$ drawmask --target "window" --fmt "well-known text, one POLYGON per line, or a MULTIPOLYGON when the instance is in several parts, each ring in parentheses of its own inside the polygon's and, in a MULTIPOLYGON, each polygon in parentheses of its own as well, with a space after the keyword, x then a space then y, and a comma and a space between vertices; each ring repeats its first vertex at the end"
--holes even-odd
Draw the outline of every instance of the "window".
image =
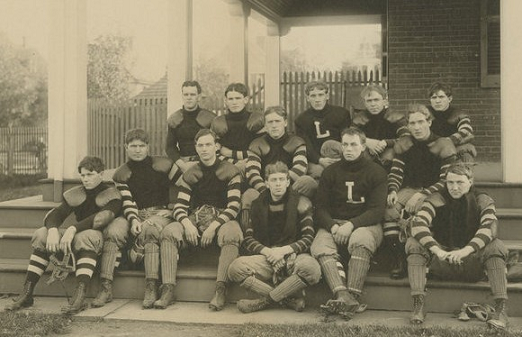
POLYGON ((482 0, 481 5, 481 86, 485 88, 496 88, 500 87, 500 72, 501 68, 500 59, 500 0, 482 0))

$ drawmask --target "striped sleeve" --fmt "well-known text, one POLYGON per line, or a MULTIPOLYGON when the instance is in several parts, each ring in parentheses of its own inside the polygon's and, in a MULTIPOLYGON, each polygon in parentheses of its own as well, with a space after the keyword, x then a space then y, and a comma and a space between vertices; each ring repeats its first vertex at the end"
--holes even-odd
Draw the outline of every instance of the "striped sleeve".
POLYGON ((249 185, 261 193, 267 188, 262 177, 261 172, 261 159, 259 155, 253 151, 249 151, 248 159, 246 165, 246 177, 249 185))
POLYGON ((289 245, 294 251, 297 254, 303 253, 309 250, 315 236, 315 231, 313 226, 313 222, 311 214, 309 213, 304 214, 300 220, 299 226, 301 229, 301 235, 300 239, 289 245))
POLYGON ((173 211, 173 218, 180 222, 186 218, 188 218, 188 215, 190 204, 192 189, 190 185, 186 181, 182 179, 180 184, 178 186, 178 192, 175 205, 173 211))
POLYGON ((433 237, 430 228, 433 219, 436 215, 435 207, 429 202, 424 202, 421 208, 418 212, 413 219, 411 231, 412 236, 421 244, 428 250, 434 246, 440 246, 437 242, 433 237))
POLYGON ((134 200, 130 190, 127 184, 115 182, 115 185, 122 197, 122 203, 123 201, 122 208, 124 217, 131 223, 133 219, 138 219, 138 209, 137 205, 134 200))
POLYGON ((306 146, 305 144, 298 146, 294 152, 293 156, 292 167, 290 170, 290 175, 292 175, 292 173, 298 177, 305 175, 308 169, 308 164, 306 146))
POLYGON ((477 231, 474 236, 467 245, 472 248, 474 252, 478 251, 483 248, 492 241, 493 237, 492 230, 492 225, 498 223, 498 220, 496 216, 496 209, 493 201, 488 195, 484 194, 480 194, 477 198, 477 202, 480 213, 480 225, 477 231))
POLYGON ((401 156, 396 156, 392 161, 392 165, 390 171, 388 175, 388 193, 393 191, 398 192, 403 183, 404 175, 404 170, 405 164, 401 156))
POLYGON ((453 134, 449 137, 455 145, 459 145, 467 143, 474 137, 470 117, 467 115, 462 115, 458 117, 457 128, 457 132, 453 134))
POLYGON ((439 175, 439 179, 436 183, 432 185, 427 188, 423 189, 422 193, 426 195, 430 195, 436 192, 438 192, 444 189, 446 173, 451 164, 455 161, 455 155, 451 156, 443 159, 442 162, 439 175))
POLYGON ((244 239, 243 244, 243 248, 247 251, 252 254, 261 254, 261 252, 266 246, 254 238, 254 230, 251 224, 251 220, 246 226, 244 239))
POLYGON ((237 174, 227 183, 227 208, 218 216, 217 220, 221 225, 232 220, 236 219, 238 215, 240 210, 241 198, 241 178, 239 174, 237 174))

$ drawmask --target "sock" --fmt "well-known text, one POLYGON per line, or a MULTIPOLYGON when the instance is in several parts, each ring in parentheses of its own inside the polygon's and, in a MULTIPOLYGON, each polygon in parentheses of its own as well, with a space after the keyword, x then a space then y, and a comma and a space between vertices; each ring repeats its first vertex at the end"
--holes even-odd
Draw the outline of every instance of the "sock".
POLYGON ((88 284, 93 274, 96 267, 97 261, 97 253, 90 251, 80 251, 77 256, 76 267, 76 275, 78 282, 82 282, 88 284))
POLYGON ((118 254, 121 259, 121 253, 116 243, 107 240, 104 244, 101 262, 101 266, 100 277, 113 281, 114 270, 117 264, 118 254))
POLYGON ((370 266, 370 261, 372 254, 370 251, 363 247, 358 247, 353 250, 348 266, 348 283, 347 281, 348 290, 352 293, 359 295, 362 293, 362 289, 370 266))
POLYGON ((287 278, 281 283, 273 290, 269 294, 271 299, 276 302, 280 302, 281 301, 290 295, 307 287, 307 283, 300 277, 296 273, 287 278))
POLYGON ((491 257, 485 261, 485 267, 491 288, 494 299, 507 299, 507 291, 506 268, 506 263, 502 258, 498 257, 491 257))
POLYGON ((336 257, 329 255, 331 256, 322 256, 317 259, 319 263, 326 281, 331 290, 334 294, 341 290, 346 290, 345 281, 345 276, 344 269, 341 264, 336 257))
POLYGON ((50 261, 49 257, 49 253, 39 250, 34 250, 30 257, 29 264, 27 270, 26 281, 37 283, 42 275, 45 271, 50 261))
POLYGON ((167 240, 163 240, 161 243, 160 253, 161 257, 160 262, 161 260, 162 282, 165 284, 172 284, 176 285, 176 279, 178 260, 178 249, 177 244, 171 241, 167 240))
POLYGON ((144 255, 145 277, 147 279, 152 279, 156 280, 159 279, 159 266, 160 264, 159 247, 157 244, 149 242, 144 245, 144 255))
POLYGON ((255 276, 249 276, 242 282, 240 286, 257 294, 262 296, 267 297, 274 288, 271 286, 262 281, 255 278, 255 276))
POLYGON ((225 282, 226 284, 227 278, 227 274, 229 265, 237 258, 239 254, 239 249, 237 245, 231 244, 226 244, 221 247, 221 251, 219 259, 216 282, 225 282))
POLYGON ((411 289, 411 296, 420 295, 425 295, 426 279, 427 268, 426 267, 427 262, 425 257, 420 254, 411 254, 407 257, 408 267, 408 277, 411 289))

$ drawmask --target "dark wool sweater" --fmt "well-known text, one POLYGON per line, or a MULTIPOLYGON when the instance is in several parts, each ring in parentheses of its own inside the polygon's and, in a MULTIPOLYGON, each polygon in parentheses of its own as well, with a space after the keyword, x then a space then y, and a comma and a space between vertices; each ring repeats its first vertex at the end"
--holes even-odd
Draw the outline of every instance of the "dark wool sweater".
POLYGON ((321 145, 328 140, 332 140, 341 141, 340 132, 351 125, 351 120, 349 111, 341 107, 327 104, 322 110, 318 111, 311 108, 301 113, 295 120, 296 134, 305 140, 307 149, 307 154, 309 162, 318 163, 320 156, 321 145))
POLYGON ((320 179, 318 190, 316 194, 316 219, 319 225, 328 230, 335 224, 334 219, 339 219, 353 222, 354 228, 375 225, 382 221, 386 205, 387 192, 386 187, 386 171, 380 166, 362 154, 357 160, 349 162, 344 159, 327 167, 324 171, 320 179))
POLYGON ((138 209, 148 208, 154 206, 166 206, 169 202, 169 191, 170 181, 168 177, 168 173, 156 171, 152 166, 152 158, 149 156, 141 161, 134 161, 130 160, 126 163, 132 173, 132 174, 125 184, 127 184, 138 209))
POLYGON ((397 131, 404 126, 405 122, 404 118, 400 119, 396 122, 392 122, 385 117, 389 109, 385 109, 375 116, 366 110, 352 116, 352 126, 355 126, 364 132, 367 138, 379 140, 385 140, 389 146, 393 145, 393 141, 400 136, 397 131))
POLYGON ((121 209, 122 205, 121 199, 114 199, 109 201, 103 206, 96 205, 96 197, 101 193, 112 187, 103 182, 93 189, 89 190, 82 187, 78 187, 83 190, 79 193, 85 194, 86 198, 82 203, 77 206, 71 206, 65 199, 59 206, 55 208, 45 217, 44 224, 47 228, 59 227, 72 212, 74 212, 77 223, 73 225, 77 230, 79 232, 93 227, 93 222, 95 217, 100 211, 107 210, 111 211, 114 215, 118 215, 121 209))
POLYGON ((227 133, 219 136, 219 143, 224 146, 234 151, 247 151, 250 144, 258 136, 256 132, 248 129, 247 124, 252 113, 244 109, 241 112, 235 113, 228 112, 225 117, 227 124, 227 133))
POLYGON ((403 185, 404 187, 419 188, 426 188, 434 184, 439 180, 442 163, 442 158, 430 152, 430 148, 427 145, 433 141, 434 134, 427 141, 418 141, 412 137, 413 145, 408 151, 400 156, 402 160, 405 164, 403 185))
POLYGON ((166 153, 175 163, 180 157, 193 156, 197 156, 194 143, 194 138, 198 131, 202 128, 198 123, 196 119, 201 109, 199 107, 194 111, 187 111, 183 109, 180 110, 183 117, 182 121, 176 128, 168 127, 168 131, 166 145, 166 153))
POLYGON ((450 105, 446 111, 436 111, 430 106, 428 107, 434 118, 431 127, 432 132, 442 137, 449 137, 455 145, 459 145, 469 143, 474 137, 470 117, 466 114, 450 105))

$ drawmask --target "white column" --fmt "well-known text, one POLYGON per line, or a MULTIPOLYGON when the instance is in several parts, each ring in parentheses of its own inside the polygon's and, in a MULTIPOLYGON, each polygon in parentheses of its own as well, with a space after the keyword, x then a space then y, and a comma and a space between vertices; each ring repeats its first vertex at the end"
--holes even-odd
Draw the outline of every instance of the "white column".
POLYGON ((267 28, 266 49, 266 64, 265 87, 265 106, 267 107, 281 104, 280 99, 280 39, 278 26, 276 24, 270 23, 267 28))
POLYGON ((169 114, 177 110, 182 106, 181 91, 181 84, 190 77, 191 71, 189 68, 189 63, 191 55, 191 42, 189 38, 189 32, 192 28, 190 27, 192 12, 191 0, 179 0, 175 1, 169 1, 168 14, 169 19, 168 24, 168 112, 169 114))
POLYGON ((522 143, 522 114, 520 110, 520 80, 522 77, 522 67, 519 66, 520 62, 520 52, 522 49, 522 26, 519 13, 522 13, 522 1, 518 0, 504 0, 500 2, 501 8, 501 62, 502 66, 501 79, 501 124, 503 179, 506 182, 522 182, 522 159, 520 147, 522 143))
POLYGON ((230 32, 228 44, 229 54, 229 82, 240 82, 248 85, 248 67, 247 63, 248 61, 248 21, 249 9, 246 4, 238 0, 227 0, 229 8, 229 12, 230 16, 229 20, 230 24, 230 32))
POLYGON ((77 164, 87 153, 87 49, 86 26, 86 0, 49 0, 49 63, 48 67, 49 79, 48 85, 49 129, 49 164, 48 177, 54 179, 55 183, 54 196, 55 201, 61 199, 63 180, 77 178, 77 164))

